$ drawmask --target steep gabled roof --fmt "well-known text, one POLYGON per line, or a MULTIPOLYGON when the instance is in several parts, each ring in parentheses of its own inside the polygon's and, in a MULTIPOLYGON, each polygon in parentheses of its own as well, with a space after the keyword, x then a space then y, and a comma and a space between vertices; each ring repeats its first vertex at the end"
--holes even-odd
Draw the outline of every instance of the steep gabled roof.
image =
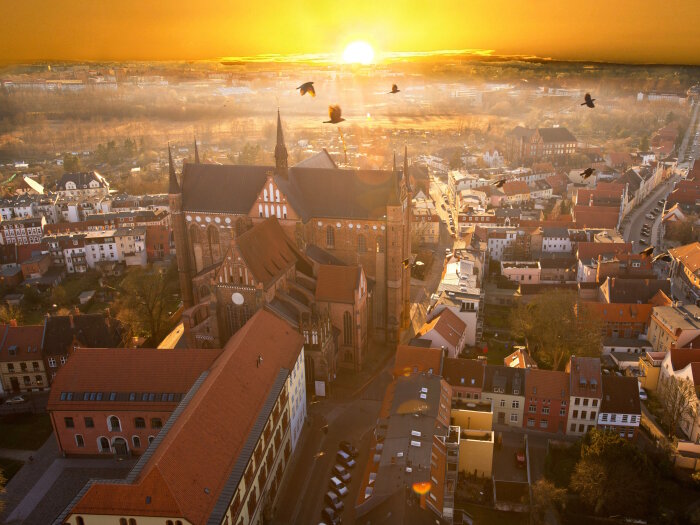
POLYGON ((401 375, 407 376, 416 373, 420 373, 427 372, 432 369, 432 374, 440 376, 442 357, 442 350, 438 348, 427 348, 404 345, 397 346, 394 368, 394 376, 398 377, 401 375))
POLYGON ((544 143, 572 142, 577 142, 576 138, 566 127, 554 127, 552 128, 539 128, 538 132, 544 143))
POLYGON ((310 168, 333 169, 337 169, 337 166, 328 152, 324 147, 321 151, 301 161, 294 165, 295 168, 310 168))
POLYGON ((136 466, 125 483, 98 482, 90 484, 81 499, 70 511, 74 514, 80 514, 183 517, 195 525, 223 521, 222 506, 228 507, 229 499, 228 493, 237 487, 275 402, 303 347, 303 337, 287 323, 270 312, 260 309, 229 341, 221 354, 191 392, 191 397, 179 407, 154 442, 155 450, 136 466))
POLYGON ((122 345, 122 327, 120 322, 116 319, 109 317, 102 313, 94 314, 80 314, 60 316, 46 316, 44 323, 44 329, 42 345, 46 356, 67 354, 75 342, 80 346, 90 348, 116 348, 122 345))
POLYGON ((688 269, 692 274, 697 274, 700 269, 700 242, 695 242, 690 244, 671 249, 669 250, 669 254, 675 259, 676 259, 688 269))
POLYGON ((638 381, 636 377, 622 377, 615 375, 603 375, 602 379, 603 389, 603 397, 601 403, 601 412, 621 414, 641 414, 638 381))
POLYGON ((444 361, 442 376, 452 387, 465 387, 478 389, 482 389, 484 382, 486 363, 487 362, 473 359, 453 358, 447 357, 444 361))

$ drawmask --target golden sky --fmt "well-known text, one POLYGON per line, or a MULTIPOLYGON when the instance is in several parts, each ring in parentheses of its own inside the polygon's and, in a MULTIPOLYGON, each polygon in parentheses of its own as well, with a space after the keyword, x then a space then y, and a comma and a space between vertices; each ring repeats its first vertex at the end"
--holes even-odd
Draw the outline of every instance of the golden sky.
POLYGON ((523 54, 561 59, 684 64, 700 64, 700 0, 407 0, 111 0, 0 0, 4 19, 0 60, 70 59, 83 60, 189 60, 274 53, 341 53, 347 42, 360 39, 370 42, 377 52, 428 51, 447 49, 488 49, 497 54, 523 54))

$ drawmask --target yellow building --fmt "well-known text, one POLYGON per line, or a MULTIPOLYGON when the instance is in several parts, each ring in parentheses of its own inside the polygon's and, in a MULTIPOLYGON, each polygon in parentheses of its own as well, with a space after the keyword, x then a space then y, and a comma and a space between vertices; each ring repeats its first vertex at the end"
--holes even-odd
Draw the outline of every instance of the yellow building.
POLYGON ((645 352, 644 355, 639 358, 639 369, 641 374, 639 378, 641 385, 644 389, 652 392, 657 390, 662 361, 666 353, 664 352, 645 352))
POLYGON ((490 478, 492 474, 494 441, 494 433, 492 429, 493 419, 492 402, 481 403, 467 402, 453 398, 451 417, 450 438, 457 444, 459 451, 459 471, 462 472, 490 478))

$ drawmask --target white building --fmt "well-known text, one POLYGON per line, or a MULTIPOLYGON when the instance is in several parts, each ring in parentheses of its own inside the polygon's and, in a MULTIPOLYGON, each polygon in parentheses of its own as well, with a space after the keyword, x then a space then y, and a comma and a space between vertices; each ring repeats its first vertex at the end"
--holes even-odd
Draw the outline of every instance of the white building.
POLYGON ((572 249, 572 244, 570 238, 568 228, 549 227, 543 228, 542 239, 542 252, 547 253, 571 253, 572 249))

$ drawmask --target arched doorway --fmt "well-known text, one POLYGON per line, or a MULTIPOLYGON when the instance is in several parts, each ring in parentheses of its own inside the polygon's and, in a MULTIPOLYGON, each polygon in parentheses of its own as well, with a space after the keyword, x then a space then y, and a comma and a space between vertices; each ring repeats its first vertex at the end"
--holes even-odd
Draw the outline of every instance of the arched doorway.
POLYGON ((112 445, 115 455, 120 456, 127 456, 129 452, 127 443, 125 439, 121 437, 114 437, 112 445))

